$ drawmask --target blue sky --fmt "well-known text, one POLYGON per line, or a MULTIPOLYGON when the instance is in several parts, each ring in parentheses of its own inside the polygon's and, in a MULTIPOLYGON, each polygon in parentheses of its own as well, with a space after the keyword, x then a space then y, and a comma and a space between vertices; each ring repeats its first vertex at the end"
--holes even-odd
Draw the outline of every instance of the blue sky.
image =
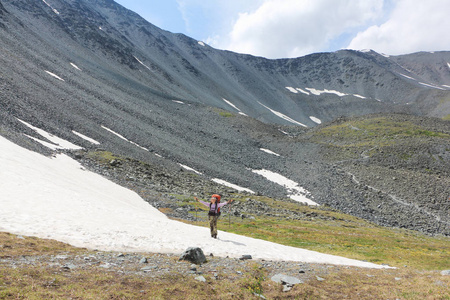
POLYGON ((444 0, 271 0, 114 0, 120 4, 136 12, 153 24, 163 29, 176 33, 183 33, 195 39, 203 41, 213 47, 270 58, 298 57, 313 53, 335 51, 347 48, 360 50, 365 49, 372 49, 378 52, 393 55, 404 54, 421 51, 435 51, 450 50, 449 32, 450 28, 450 1, 444 0))

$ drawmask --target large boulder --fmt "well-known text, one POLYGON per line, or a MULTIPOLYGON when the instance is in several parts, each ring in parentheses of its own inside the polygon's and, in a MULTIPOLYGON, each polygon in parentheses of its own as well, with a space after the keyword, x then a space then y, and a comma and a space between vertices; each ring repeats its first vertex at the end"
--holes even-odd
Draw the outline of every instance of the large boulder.
POLYGON ((206 262, 206 258, 201 248, 197 247, 191 247, 189 248, 183 252, 179 259, 180 260, 186 260, 195 264, 201 264, 205 262, 206 262))

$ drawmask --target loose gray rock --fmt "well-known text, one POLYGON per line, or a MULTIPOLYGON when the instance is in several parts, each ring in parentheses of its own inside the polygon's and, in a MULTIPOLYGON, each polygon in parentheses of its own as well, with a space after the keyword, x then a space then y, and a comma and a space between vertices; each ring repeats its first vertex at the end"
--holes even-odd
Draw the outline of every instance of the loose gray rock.
POLYGON ((203 282, 206 282, 206 279, 202 276, 198 276, 193 279, 203 282))
POLYGON ((284 284, 283 287, 283 292, 287 292, 291 290, 292 289, 294 285, 286 284, 284 284))
POLYGON ((158 268, 156 265, 153 265, 149 266, 146 267, 142 268, 141 267, 141 271, 146 272, 144 273, 150 272, 158 268))
POLYGON ((319 281, 325 281, 325 279, 318 276, 316 276, 316 279, 319 281))
POLYGON ((240 258, 240 260, 248 260, 252 259, 252 256, 250 255, 242 255, 240 258))
POLYGON ((184 252, 182 254, 179 259, 180 260, 185 260, 193 263, 198 265, 203 263, 206 262, 206 258, 201 248, 197 247, 190 247, 184 252))
POLYGON ((445 276, 449 276, 450 274, 450 270, 443 270, 442 272, 441 270, 441 275, 445 276))
POLYGON ((139 262, 139 263, 144 264, 148 263, 148 261, 146 257, 142 257, 140 261, 139 262))
POLYGON ((77 268, 77 266, 73 264, 67 264, 62 267, 62 268, 66 270, 72 270, 77 268))
POLYGON ((295 277, 282 274, 275 274, 271 279, 272 281, 283 284, 284 285, 292 285, 299 284, 303 283, 303 281, 295 277))

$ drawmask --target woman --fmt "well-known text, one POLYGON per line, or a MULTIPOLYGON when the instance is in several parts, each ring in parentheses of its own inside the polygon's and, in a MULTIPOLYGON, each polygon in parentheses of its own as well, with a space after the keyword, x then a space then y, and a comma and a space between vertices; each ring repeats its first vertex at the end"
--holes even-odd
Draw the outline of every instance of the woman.
POLYGON ((200 200, 196 197, 194 197, 194 199, 207 207, 209 207, 209 211, 208 214, 210 223, 211 237, 216 238, 217 238, 217 221, 220 215, 220 208, 225 205, 234 201, 232 198, 229 202, 220 203, 221 196, 217 194, 213 194, 211 197, 210 203, 205 202, 200 200))

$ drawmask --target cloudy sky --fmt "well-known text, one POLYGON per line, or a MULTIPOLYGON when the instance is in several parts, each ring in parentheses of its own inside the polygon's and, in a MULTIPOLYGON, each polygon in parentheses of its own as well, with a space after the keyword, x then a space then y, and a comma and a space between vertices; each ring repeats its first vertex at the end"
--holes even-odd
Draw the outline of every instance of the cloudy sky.
POLYGON ((311 53, 336 51, 342 49, 372 49, 378 52, 393 55, 404 54, 421 51, 433 51, 450 50, 450 0, 270 0, 114 0, 120 4, 136 12, 153 24, 163 29, 177 33, 183 33, 195 39, 203 41, 213 47, 270 58, 282 58, 303 56, 311 53))

